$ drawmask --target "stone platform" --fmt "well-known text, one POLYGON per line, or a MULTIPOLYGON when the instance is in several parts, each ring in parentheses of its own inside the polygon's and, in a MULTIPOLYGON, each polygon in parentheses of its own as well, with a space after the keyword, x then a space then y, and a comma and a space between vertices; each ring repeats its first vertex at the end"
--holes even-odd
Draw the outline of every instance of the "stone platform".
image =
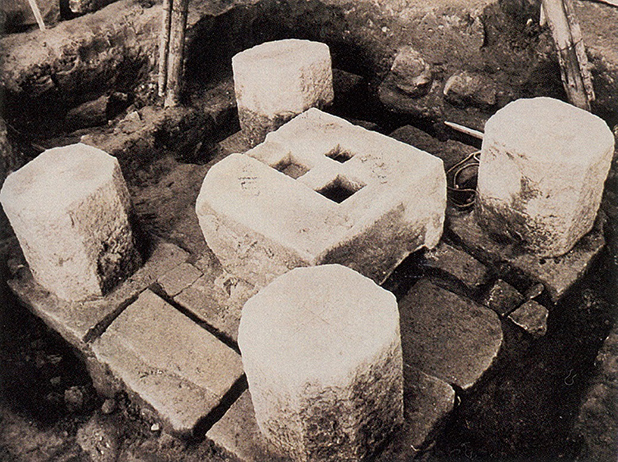
MULTIPOLYGON (((160 239, 156 241, 142 268, 110 294, 97 300, 70 303, 59 300, 35 284, 22 260, 13 259, 10 286, 24 304, 83 354, 98 388, 108 394, 123 389, 140 405, 153 408, 164 429, 178 435, 206 432, 206 437, 227 454, 245 461, 280 460, 258 432, 250 397, 245 388, 235 349, 242 302, 256 291, 250 283, 224 270, 212 253, 205 250, 196 222, 189 233, 184 218, 166 229, 163 237, 184 235, 183 248, 160 239), (162 350, 154 354, 153 339, 168 336, 175 328, 201 339, 201 352, 181 354, 184 342, 161 341, 162 350), (143 311, 146 300, 166 320, 164 333, 158 332, 162 327, 143 311), (196 401, 194 391, 200 389, 207 398, 196 401), (115 352, 120 352, 127 361, 119 362, 115 352), (189 392, 177 394, 178 384, 189 392)), ((379 460, 409 460, 429 450, 458 401, 469 399, 475 389, 501 360, 503 349, 510 346, 503 339, 502 328, 516 329, 532 343, 548 329, 546 308, 555 308, 549 298, 540 296, 533 277, 524 285, 513 273, 523 273, 512 265, 504 265, 504 258, 524 258, 501 248, 499 243, 470 245, 476 241, 460 238, 458 232, 470 219, 468 215, 451 213, 447 222, 447 234, 432 252, 422 252, 418 282, 399 299, 404 360, 404 424, 379 455, 379 460), (429 303, 434 292, 445 302, 441 304, 429 303), (441 350, 437 350, 433 335, 442 335, 441 350), (422 351, 435 351, 428 360, 419 359, 422 351), (480 250, 496 249, 493 260, 480 250)), ((602 232, 585 237, 583 245, 594 249, 576 257, 567 253, 565 261, 581 261, 580 267, 588 268, 602 247, 602 232)), ((242 143, 235 137, 221 144, 234 152, 242 143)), ((575 284, 585 271, 576 270, 570 277, 571 285, 575 284)), ((165 177, 155 187, 164 189, 170 181, 165 177)), ((559 263, 537 261, 538 272, 546 265, 559 263)), ((551 286, 546 283, 541 289, 550 293, 551 286)), ((562 264, 555 271, 565 274, 562 264)))

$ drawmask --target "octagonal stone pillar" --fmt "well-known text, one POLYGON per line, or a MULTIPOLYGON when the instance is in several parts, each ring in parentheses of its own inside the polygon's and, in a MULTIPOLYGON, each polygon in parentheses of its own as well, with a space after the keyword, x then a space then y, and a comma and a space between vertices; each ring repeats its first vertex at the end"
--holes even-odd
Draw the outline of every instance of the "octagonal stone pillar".
POLYGON ((249 300, 243 308, 238 341, 258 424, 263 434, 285 453, 300 461, 319 460, 358 460, 370 454, 403 420, 403 367, 397 302, 393 295, 359 273, 340 265, 325 265, 316 267, 297 268, 279 277, 249 300))
POLYGON ((520 244, 530 252, 544 256, 559 256, 569 251, 581 237, 591 230, 598 210, 614 149, 614 137, 605 122, 595 115, 558 100, 541 97, 532 99, 521 99, 509 104, 495 114, 486 123, 478 178, 476 216, 482 227, 491 233, 505 236, 520 244))
POLYGON ((252 145, 260 143, 266 135, 297 115, 312 107, 322 107, 332 102, 334 97, 331 57, 328 46, 324 43, 295 39, 288 39, 263 43, 235 55, 232 60, 235 88, 240 124, 245 135, 252 145))
POLYGON ((7 178, 0 193, 0 201, 17 237, 35 280, 47 290, 66 300, 79 300, 104 294, 137 269, 142 260, 135 248, 133 236, 129 221, 130 199, 117 159, 96 148, 82 144, 75 144, 46 151, 7 178))

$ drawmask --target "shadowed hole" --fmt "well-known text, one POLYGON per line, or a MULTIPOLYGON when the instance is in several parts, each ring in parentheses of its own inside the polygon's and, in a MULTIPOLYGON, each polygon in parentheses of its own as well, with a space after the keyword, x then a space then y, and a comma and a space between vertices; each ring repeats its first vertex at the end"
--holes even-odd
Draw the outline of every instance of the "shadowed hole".
POLYGON ((351 159, 354 155, 348 151, 341 149, 338 145, 337 147, 325 155, 328 157, 340 163, 344 163, 351 159))
POLYGON ((341 203, 350 197, 365 186, 362 184, 354 183, 340 176, 338 176, 335 180, 323 188, 316 191, 325 197, 337 203, 341 203))

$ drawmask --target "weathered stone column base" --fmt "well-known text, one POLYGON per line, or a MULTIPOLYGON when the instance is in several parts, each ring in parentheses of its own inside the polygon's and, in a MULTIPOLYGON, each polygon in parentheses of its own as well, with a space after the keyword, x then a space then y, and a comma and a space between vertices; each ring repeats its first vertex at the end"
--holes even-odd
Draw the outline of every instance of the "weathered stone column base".
POLYGON ((397 304, 394 296, 360 274, 340 265, 326 265, 310 268, 297 268, 279 277, 247 302, 243 310, 239 332, 239 342, 258 425, 264 435, 279 449, 300 461, 325 460, 334 461, 363 459, 380 446, 392 432, 403 423, 403 364, 397 304))

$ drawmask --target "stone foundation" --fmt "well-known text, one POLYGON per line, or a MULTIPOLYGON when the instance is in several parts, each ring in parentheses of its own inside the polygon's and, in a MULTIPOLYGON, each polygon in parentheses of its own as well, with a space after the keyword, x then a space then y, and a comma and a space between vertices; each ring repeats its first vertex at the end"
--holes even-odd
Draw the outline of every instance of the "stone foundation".
POLYGON ((242 155, 232 155, 215 165, 207 174, 197 201, 196 210, 206 242, 229 272, 259 287, 295 267, 334 263, 342 263, 381 284, 397 265, 412 252, 422 247, 435 247, 442 233, 446 200, 446 181, 441 160, 413 147, 359 127, 315 109, 311 109, 269 135, 264 143, 242 155))

